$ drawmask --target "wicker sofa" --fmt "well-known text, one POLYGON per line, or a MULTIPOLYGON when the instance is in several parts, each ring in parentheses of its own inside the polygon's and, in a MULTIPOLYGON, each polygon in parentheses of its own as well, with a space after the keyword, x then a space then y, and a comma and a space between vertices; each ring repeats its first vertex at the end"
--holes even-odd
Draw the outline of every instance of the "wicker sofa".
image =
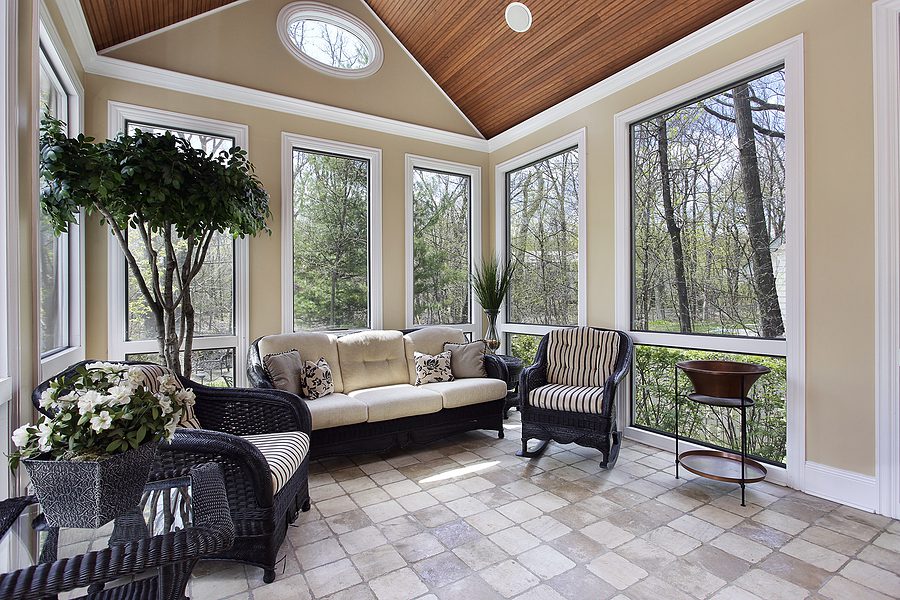
POLYGON ((312 418, 310 448, 311 458, 340 455, 382 452, 415 444, 423 444, 460 432, 481 429, 495 430, 503 438, 503 411, 507 388, 507 370, 505 364, 493 355, 485 355, 484 364, 487 377, 459 379, 415 386, 414 351, 432 354, 442 352, 445 343, 466 343, 466 338, 461 330, 445 327, 427 327, 413 330, 374 330, 338 336, 317 332, 299 332, 260 337, 251 344, 248 360, 248 374, 251 385, 262 388, 275 388, 263 365, 263 356, 297 349, 303 360, 315 361, 323 356, 332 368, 335 390, 333 394, 313 400, 304 399, 312 418))

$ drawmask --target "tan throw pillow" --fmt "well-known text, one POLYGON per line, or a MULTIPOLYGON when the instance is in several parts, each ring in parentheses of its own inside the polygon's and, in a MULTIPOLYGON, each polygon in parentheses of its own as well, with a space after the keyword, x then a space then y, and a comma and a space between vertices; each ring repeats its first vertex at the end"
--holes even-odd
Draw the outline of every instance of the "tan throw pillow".
POLYGON ((451 351, 451 367, 454 378, 483 378, 488 376, 484 365, 484 357, 486 350, 486 343, 482 340, 477 340, 469 343, 463 344, 444 343, 444 351, 451 351))
POLYGON ((298 350, 294 349, 284 352, 265 355, 263 359, 263 368, 277 389, 287 391, 300 396, 301 389, 300 382, 303 369, 303 363, 298 350))
POLYGON ((302 388, 303 396, 311 400, 314 400, 332 394, 334 391, 333 375, 330 367, 324 357, 320 357, 318 362, 306 361, 303 371, 302 388))
POLYGON ((418 352, 414 353, 416 376, 416 385, 421 385, 427 383, 433 383, 451 381, 454 379, 451 368, 451 353, 449 350, 434 355, 430 355, 418 352))

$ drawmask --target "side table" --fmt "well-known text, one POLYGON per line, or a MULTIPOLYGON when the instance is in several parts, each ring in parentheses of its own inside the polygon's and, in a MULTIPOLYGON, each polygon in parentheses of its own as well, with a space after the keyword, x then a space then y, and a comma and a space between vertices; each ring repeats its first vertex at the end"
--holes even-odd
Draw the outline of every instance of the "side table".
POLYGON ((508 378, 507 382, 508 392, 504 409, 504 419, 508 418, 509 409, 514 408, 519 411, 518 392, 519 377, 524 367, 524 362, 519 358, 514 356, 496 354, 497 358, 501 359, 506 365, 508 372, 508 378))

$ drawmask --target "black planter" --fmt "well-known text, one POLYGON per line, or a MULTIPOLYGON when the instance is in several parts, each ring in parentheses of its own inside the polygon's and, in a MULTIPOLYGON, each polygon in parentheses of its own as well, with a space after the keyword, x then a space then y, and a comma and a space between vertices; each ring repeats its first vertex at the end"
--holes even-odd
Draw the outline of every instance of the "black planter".
POLYGON ((143 444, 136 449, 95 461, 64 461, 29 459, 23 461, 31 479, 34 490, 49 524, 53 526, 79 528, 98 528, 136 507, 140 501, 156 451, 157 442, 143 444))

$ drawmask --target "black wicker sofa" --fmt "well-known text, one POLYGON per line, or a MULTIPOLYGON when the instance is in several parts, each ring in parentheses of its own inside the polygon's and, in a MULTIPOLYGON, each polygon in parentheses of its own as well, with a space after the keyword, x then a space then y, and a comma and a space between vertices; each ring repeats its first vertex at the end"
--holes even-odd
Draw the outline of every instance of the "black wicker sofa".
POLYGON ((446 327, 426 327, 421 329, 360 332, 339 337, 319 332, 301 332, 260 337, 251 344, 248 359, 248 375, 251 385, 261 388, 275 388, 263 365, 264 356, 294 349, 299 351, 301 359, 315 361, 324 356, 334 372, 335 393, 315 400, 304 399, 313 419, 309 453, 313 459, 331 456, 384 452, 413 445, 425 444, 457 433, 481 429, 494 430, 503 438, 503 412, 507 388, 507 369, 502 361, 490 354, 484 355, 485 377, 415 386, 415 369, 410 367, 414 350, 433 355, 443 350, 444 343, 466 343, 463 331, 446 327))

